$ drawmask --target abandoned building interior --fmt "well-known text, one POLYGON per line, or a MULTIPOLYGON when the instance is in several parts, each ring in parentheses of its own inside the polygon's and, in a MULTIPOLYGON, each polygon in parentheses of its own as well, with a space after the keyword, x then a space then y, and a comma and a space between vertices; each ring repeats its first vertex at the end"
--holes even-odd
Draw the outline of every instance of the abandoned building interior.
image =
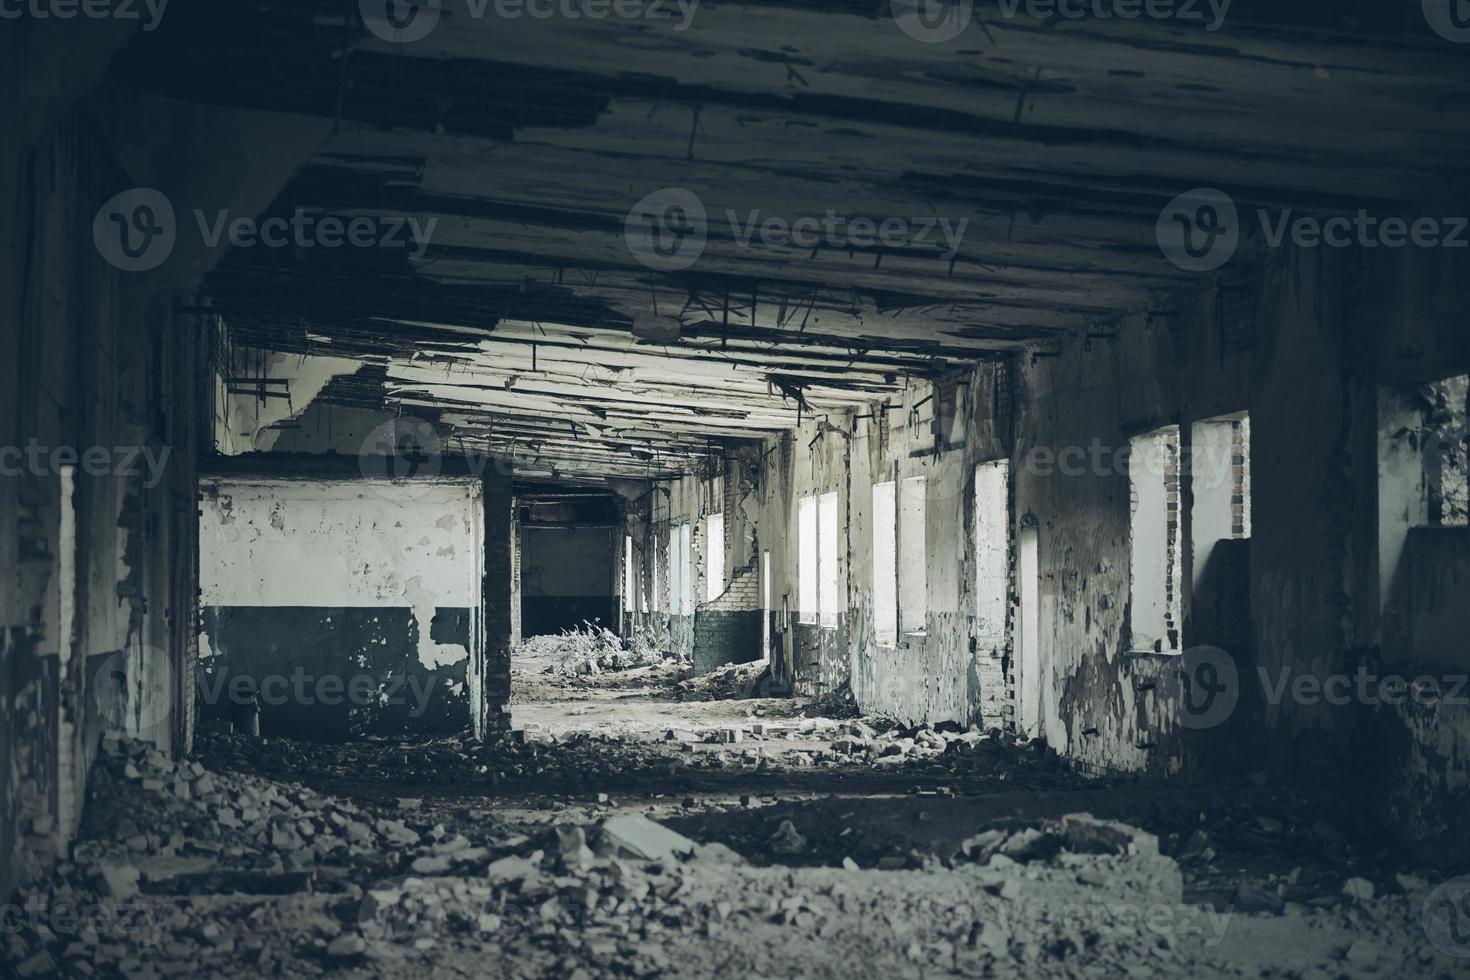
POLYGON ((1144 976, 1243 977, 1470 976, 1470 192, 1470 21, 1458 0, 1060 0, 292 0, 0 0, 0 704, 0 975, 28 977, 313 976, 697 977, 1144 976))

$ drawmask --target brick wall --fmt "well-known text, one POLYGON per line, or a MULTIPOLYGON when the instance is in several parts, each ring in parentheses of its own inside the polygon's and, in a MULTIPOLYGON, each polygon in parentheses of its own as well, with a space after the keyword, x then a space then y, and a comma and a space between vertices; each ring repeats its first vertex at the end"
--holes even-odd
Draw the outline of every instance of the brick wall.
POLYGON ((1248 460, 1248 422, 1237 421, 1232 424, 1232 494, 1231 498, 1232 518, 1232 536, 1237 539, 1249 537, 1249 525, 1248 502, 1249 495, 1248 460))
POLYGON ((751 561, 748 565, 736 570, 726 591, 713 601, 697 605, 694 617, 693 665, 695 674, 703 674, 725 664, 750 662, 761 659, 761 637, 760 580, 757 561, 751 561))

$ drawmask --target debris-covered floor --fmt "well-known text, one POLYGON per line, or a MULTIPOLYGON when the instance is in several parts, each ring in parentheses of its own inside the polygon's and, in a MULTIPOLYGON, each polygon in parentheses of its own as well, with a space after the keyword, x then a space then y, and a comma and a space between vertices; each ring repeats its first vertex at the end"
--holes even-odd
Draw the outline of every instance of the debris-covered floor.
POLYGON ((5 968, 20 976, 285 976, 320 975, 883 977, 952 975, 1449 976, 1466 963, 1440 952, 1423 926, 1427 893, 1449 870, 1415 863, 1328 799, 1260 782, 1196 792, 1084 779, 999 733, 899 729, 880 720, 804 717, 801 701, 715 697, 759 686, 758 664, 690 685, 676 662, 589 674, 566 673, 526 657, 517 673, 517 715, 537 719, 509 744, 483 746, 468 738, 319 744, 208 735, 193 761, 177 765, 142 744, 111 739, 90 791, 84 840, 53 877, 22 896, 5 935, 5 968))

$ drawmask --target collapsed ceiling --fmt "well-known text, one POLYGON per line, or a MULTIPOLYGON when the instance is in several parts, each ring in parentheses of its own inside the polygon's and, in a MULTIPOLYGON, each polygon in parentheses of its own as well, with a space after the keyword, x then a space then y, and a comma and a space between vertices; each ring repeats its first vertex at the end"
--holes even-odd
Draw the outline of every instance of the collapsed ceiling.
POLYGON ((450 428, 465 444, 530 446, 563 477, 650 477, 682 472, 722 446, 789 428, 801 417, 865 404, 958 367, 1085 329, 1197 278, 1164 260, 1154 237, 1161 206, 1197 186, 1220 187, 1246 212, 1255 208, 1353 211, 1453 193, 1470 159, 1470 131, 1457 124, 1470 102, 1470 53, 1427 32, 1415 4, 1376 4, 1372 23, 1315 2, 1289 12, 1238 0, 1227 31, 1196 23, 1013 17, 980 3, 966 32, 948 43, 920 43, 899 30, 885 2, 699 3, 691 19, 473 17, 463 1, 447 0, 435 31, 411 44, 387 44, 357 22, 357 4, 231 1, 179 10, 119 55, 118 75, 136 87, 178 100, 332 119, 335 128, 269 211, 412 220, 433 234, 407 248, 234 248, 215 269, 207 288, 238 343, 275 351, 352 358, 364 368, 318 397, 397 408, 450 428), (703 247, 671 257, 639 237, 645 219, 673 212, 703 247), (898 219, 897 234, 879 243, 855 218, 898 219), (817 241, 781 233, 802 218, 817 241))

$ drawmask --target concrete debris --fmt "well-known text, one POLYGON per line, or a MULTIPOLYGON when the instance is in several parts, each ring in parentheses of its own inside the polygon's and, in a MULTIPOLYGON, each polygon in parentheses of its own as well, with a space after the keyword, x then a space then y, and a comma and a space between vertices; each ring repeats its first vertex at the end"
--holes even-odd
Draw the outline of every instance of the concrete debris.
POLYGON ((531 637, 515 650, 515 659, 547 663, 542 669, 545 673, 588 678, 607 672, 619 672, 679 661, 666 631, 639 628, 630 643, 624 643, 621 637, 604 627, 586 622, 558 634, 531 637))
POLYGON ((1075 813, 1053 820, 1045 820, 1027 826, 1014 819, 1002 820, 961 842, 960 853, 964 858, 987 864, 996 854, 1017 863, 1048 859, 1063 851, 1075 854, 1108 854, 1146 857, 1159 855, 1158 838, 1153 834, 1117 821, 1100 820, 1087 813, 1075 813))
POLYGON ((617 856, 652 861, 664 861, 693 854, 696 846, 692 840, 638 814, 629 814, 607 820, 600 826, 600 844, 617 856))
POLYGON ((776 831, 767 842, 768 847, 772 853, 783 855, 796 855, 805 852, 807 848, 807 840, 797 830, 793 822, 789 820, 782 820, 776 831))
POLYGON ((326 948, 326 954, 329 959, 345 959, 360 956, 366 951, 367 945, 363 937, 354 935, 342 935, 331 941, 326 948))
POLYGON ((680 701, 704 701, 742 699, 753 697, 768 672, 768 666, 763 663, 756 663, 723 665, 705 674, 687 679, 679 683, 672 693, 680 701))
MULTIPOLYGON (((1028 821, 996 820, 964 840, 955 863, 911 846, 860 863, 848 852, 872 825, 849 800, 833 799, 825 819, 770 815, 778 800, 724 812, 760 828, 745 857, 723 842, 700 842, 639 812, 615 813, 597 822, 589 802, 576 817, 558 800, 536 833, 508 832, 479 806, 474 823, 462 822, 427 797, 356 803, 255 775, 179 766, 130 742, 102 762, 77 860, 60 864, 36 894, 17 896, 19 907, 111 902, 143 924, 130 930, 25 928, 0 937, 0 974, 20 976, 306 976, 352 968, 532 977, 710 975, 732 967, 751 977, 817 974, 842 949, 845 975, 887 977, 914 974, 1149 975, 1235 975, 1238 965, 1210 941, 1228 923, 1234 950, 1251 948, 1251 920, 1184 902, 1184 874, 1155 835, 1125 822, 1079 813, 1028 821), (1189 927, 1138 943, 1136 909, 1162 910, 1189 927), (832 867, 784 867, 784 859, 803 864, 830 860, 832 867), (1056 915, 1058 908, 1082 908, 1086 915, 1056 915), (1073 969, 1084 953, 1091 972, 1073 969), (227 807, 234 825, 217 820, 227 807)), ((1306 886, 1297 872, 1274 879, 1243 879, 1226 909, 1293 916, 1292 949, 1260 954, 1283 973, 1413 975, 1447 971, 1443 956, 1412 937, 1424 879, 1402 875, 1385 895, 1363 878, 1335 882, 1323 905, 1283 901, 1282 892, 1306 886)), ((417 748, 379 746, 380 766, 401 765, 405 752, 450 752, 439 744, 417 748)), ((311 758, 319 747, 267 745, 259 751, 311 758)), ((702 811, 678 818, 680 828, 720 827, 702 811)), ((924 795, 926 811, 948 798, 924 795)))
POLYGON ((97 875, 100 880, 102 893, 109 897, 122 901, 129 899, 138 894, 139 890, 138 883, 141 874, 136 867, 109 862, 102 862, 97 865, 97 875))

